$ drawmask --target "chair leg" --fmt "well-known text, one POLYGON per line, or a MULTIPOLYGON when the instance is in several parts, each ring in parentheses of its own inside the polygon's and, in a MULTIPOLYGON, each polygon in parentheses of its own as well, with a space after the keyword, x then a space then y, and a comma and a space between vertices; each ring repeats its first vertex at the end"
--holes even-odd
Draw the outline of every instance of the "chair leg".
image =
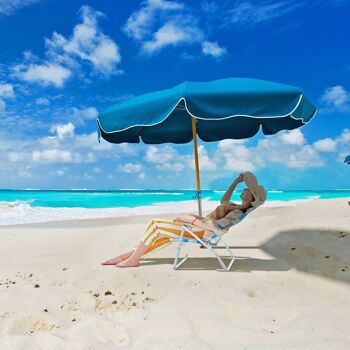
POLYGON ((223 236, 221 239, 222 243, 223 242, 225 247, 229 254, 231 258, 231 259, 227 267, 226 272, 228 272, 231 268, 235 260, 235 257, 232 251, 229 247, 227 243, 225 238, 223 236))
POLYGON ((187 261, 189 253, 191 242, 187 242, 187 247, 185 255, 181 260, 180 255, 181 249, 184 244, 183 242, 179 241, 179 244, 177 248, 176 255, 174 262, 173 267, 174 270, 178 269, 181 265, 187 261), (180 262, 179 260, 180 258, 180 262))
MULTIPOLYGON (((235 257, 228 245, 226 241, 222 236, 220 240, 221 241, 222 240, 226 249, 230 255, 231 259, 228 265, 225 265, 225 264, 220 256, 215 250, 210 243, 206 242, 205 242, 200 238, 197 235, 184 225, 183 224, 183 228, 199 242, 205 248, 206 248, 211 251, 211 252, 215 257, 225 272, 231 271, 230 270, 235 260, 235 257)), ((174 263, 173 268, 174 269, 176 269, 182 265, 188 258, 189 247, 191 243, 192 242, 188 242, 188 245, 186 254, 184 258, 178 263, 181 247, 184 243, 180 241, 179 240, 179 244, 177 248, 177 252, 174 263)), ((184 231, 182 231, 181 236, 182 239, 183 235, 184 231)))

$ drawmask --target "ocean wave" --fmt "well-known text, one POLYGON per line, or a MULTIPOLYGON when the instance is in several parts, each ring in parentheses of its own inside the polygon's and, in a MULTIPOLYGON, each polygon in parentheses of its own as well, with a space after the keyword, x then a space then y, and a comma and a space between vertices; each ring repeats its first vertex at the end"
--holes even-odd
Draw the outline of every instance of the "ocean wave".
MULTIPOLYGON (((152 205, 133 207, 97 208, 83 208, 79 207, 67 208, 68 207, 60 208, 45 207, 35 206, 31 206, 29 202, 20 201, 8 202, 0 202, 0 226, 7 225, 27 224, 45 222, 65 220, 75 220, 101 218, 142 215, 150 215, 178 213, 190 212, 197 213, 197 202, 193 200, 157 203, 152 205)), ((217 202, 204 199, 201 201, 207 210, 213 210, 217 204, 217 202)))
POLYGON ((318 195, 311 195, 306 197, 309 199, 318 199, 322 196, 318 195))
POLYGON ((149 195, 170 195, 168 196, 175 195, 184 195, 184 193, 178 192, 119 192, 118 195, 142 195, 140 196, 149 195))
POLYGON ((0 201, 0 214, 2 214, 4 212, 9 211, 14 209, 19 210, 27 210, 32 208, 31 203, 35 202, 33 201, 35 200, 30 200, 24 201, 17 200, 13 201, 0 201))
POLYGON ((282 190, 270 190, 266 192, 270 193, 284 193, 284 191, 282 190))

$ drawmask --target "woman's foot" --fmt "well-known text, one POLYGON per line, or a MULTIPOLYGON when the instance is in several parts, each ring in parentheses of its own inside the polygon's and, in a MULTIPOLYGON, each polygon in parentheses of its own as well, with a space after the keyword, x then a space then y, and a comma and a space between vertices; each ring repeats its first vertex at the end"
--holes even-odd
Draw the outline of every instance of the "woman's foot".
POLYGON ((101 265, 105 265, 103 266, 110 265, 115 265, 123 261, 124 260, 121 255, 119 256, 118 256, 114 258, 107 260, 101 263, 101 265))
POLYGON ((127 259, 132 255, 134 251, 132 250, 130 251, 125 253, 117 256, 117 257, 107 260, 101 263, 101 265, 105 265, 103 266, 110 265, 115 265, 127 259))
POLYGON ((138 267, 140 266, 140 262, 139 260, 127 259, 123 261, 116 264, 116 267, 122 268, 133 267, 138 267))

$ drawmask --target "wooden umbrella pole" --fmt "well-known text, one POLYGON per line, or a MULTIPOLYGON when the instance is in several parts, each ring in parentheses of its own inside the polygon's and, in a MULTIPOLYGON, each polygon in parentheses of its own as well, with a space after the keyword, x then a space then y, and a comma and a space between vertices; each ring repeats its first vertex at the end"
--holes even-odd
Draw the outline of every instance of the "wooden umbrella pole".
POLYGON ((197 191, 198 211, 198 215, 202 217, 201 197, 200 188, 200 184, 199 165, 198 153, 197 140, 196 123, 196 119, 192 116, 192 129, 193 137, 194 151, 195 163, 196 181, 197 191))

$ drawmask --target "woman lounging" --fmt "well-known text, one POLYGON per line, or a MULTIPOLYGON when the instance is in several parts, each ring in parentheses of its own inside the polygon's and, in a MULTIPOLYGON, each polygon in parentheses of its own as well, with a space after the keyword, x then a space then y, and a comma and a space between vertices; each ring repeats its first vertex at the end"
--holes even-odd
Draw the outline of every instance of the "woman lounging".
MULTIPOLYGON (((171 243, 173 238, 180 236, 183 230, 181 225, 185 224, 191 226, 194 233, 200 238, 205 240, 210 238, 213 234, 225 234, 235 223, 241 214, 247 211, 251 208, 258 206, 266 200, 266 192, 263 186, 259 185, 255 176, 251 172, 246 172, 240 174, 233 182, 223 196, 218 207, 204 218, 193 214, 189 214, 179 217, 174 220, 154 219, 149 222, 139 243, 135 248, 102 263, 102 265, 114 265, 121 268, 128 267, 138 267, 140 264, 140 258, 154 250, 171 243), (245 182, 247 186, 242 192, 240 196, 242 202, 238 204, 229 201, 237 185, 242 182, 245 182)), ((192 238, 185 230, 184 237, 192 238)))

